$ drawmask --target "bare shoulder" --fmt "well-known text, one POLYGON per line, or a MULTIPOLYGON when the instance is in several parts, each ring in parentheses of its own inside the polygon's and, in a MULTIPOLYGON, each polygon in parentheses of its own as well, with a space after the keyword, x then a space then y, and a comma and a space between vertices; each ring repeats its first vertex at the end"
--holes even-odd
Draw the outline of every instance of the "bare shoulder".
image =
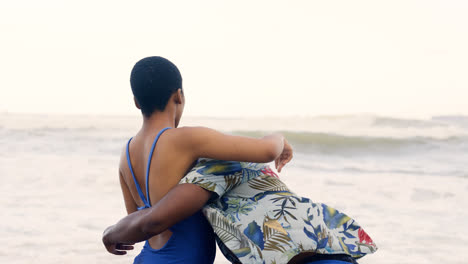
POLYGON ((184 126, 182 127, 177 127, 179 128, 175 129, 181 133, 186 134, 200 133, 204 133, 212 131, 217 131, 215 130, 207 127, 201 126, 184 126))
POLYGON ((195 141, 199 140, 201 138, 205 138, 210 136, 214 134, 221 134, 221 133, 213 129, 207 127, 199 126, 186 126, 182 127, 179 127, 173 131, 172 135, 178 137, 178 141, 184 144, 185 145, 189 145, 195 141))
POLYGON ((200 151, 201 148, 210 142, 212 143, 224 141, 218 137, 224 135, 224 134, 213 129, 207 127, 199 126, 185 126, 183 127, 179 127, 168 133, 168 137, 173 137, 170 140, 172 147, 181 151, 185 154, 195 159, 199 157, 200 151))

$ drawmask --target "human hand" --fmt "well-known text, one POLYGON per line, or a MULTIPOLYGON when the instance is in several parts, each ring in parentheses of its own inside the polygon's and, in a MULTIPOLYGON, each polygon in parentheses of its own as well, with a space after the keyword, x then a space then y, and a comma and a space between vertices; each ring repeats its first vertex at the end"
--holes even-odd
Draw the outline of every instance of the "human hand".
POLYGON ((112 232, 112 228, 115 226, 108 226, 103 233, 102 241, 108 252, 112 254, 119 255, 126 255, 128 250, 132 250, 134 249, 133 245, 135 244, 133 243, 125 243, 114 241, 113 242, 111 236, 112 232))
POLYGON ((279 173, 282 169, 292 158, 293 156, 293 150, 291 146, 287 141, 288 140, 284 139, 284 147, 282 152, 275 160, 275 167, 279 173))

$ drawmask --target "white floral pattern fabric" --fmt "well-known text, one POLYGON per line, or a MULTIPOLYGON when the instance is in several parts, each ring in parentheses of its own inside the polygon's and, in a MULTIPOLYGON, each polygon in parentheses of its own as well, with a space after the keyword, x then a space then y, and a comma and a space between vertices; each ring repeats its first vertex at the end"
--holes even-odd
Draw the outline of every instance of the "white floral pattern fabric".
POLYGON ((203 212, 214 229, 219 247, 228 260, 234 263, 270 264, 281 263, 286 263, 293 257, 302 252, 311 252, 323 254, 347 254, 357 259, 377 250, 377 246, 357 222, 345 214, 322 203, 313 203, 310 199, 298 196, 289 189, 266 164, 256 163, 214 160, 202 158, 179 183, 190 183, 195 184, 213 193, 212 201, 203 208, 203 212))

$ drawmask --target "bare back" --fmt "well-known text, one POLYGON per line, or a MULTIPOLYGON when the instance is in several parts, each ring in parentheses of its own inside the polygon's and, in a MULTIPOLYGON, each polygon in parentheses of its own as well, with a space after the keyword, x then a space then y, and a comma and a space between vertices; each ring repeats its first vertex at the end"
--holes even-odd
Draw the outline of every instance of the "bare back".
MULTIPOLYGON (((172 128, 163 132, 160 136, 155 146, 149 169, 149 177, 148 181, 149 185, 149 200, 151 204, 155 204, 173 188, 193 165, 195 161, 192 155, 183 149, 180 138, 184 132, 177 128, 172 128)), ((141 130, 131 141, 129 145, 129 156, 134 175, 142 190, 146 190, 146 181, 145 176, 152 145, 158 133, 164 127, 158 127, 149 131, 141 130)), ((138 207, 144 206, 144 202, 140 198, 129 167, 128 165, 126 151, 123 151, 119 167, 122 179, 134 201, 126 201, 128 213, 132 213, 138 207), (133 207, 127 204, 132 202, 136 205, 133 207)), ((171 236, 172 232, 168 230, 148 240, 152 248, 158 249, 164 246, 171 236)), ((146 198, 146 191, 143 192, 146 198)))

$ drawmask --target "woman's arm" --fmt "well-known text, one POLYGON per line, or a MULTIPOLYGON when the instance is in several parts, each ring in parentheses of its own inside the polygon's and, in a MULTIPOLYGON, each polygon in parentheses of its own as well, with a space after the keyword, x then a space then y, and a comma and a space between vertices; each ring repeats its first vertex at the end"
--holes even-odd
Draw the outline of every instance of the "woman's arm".
POLYGON ((285 165, 292 157, 292 150, 290 146, 281 134, 277 133, 266 136, 262 138, 254 138, 224 134, 213 129, 202 127, 182 127, 181 130, 183 135, 180 142, 186 150, 192 154, 194 160, 201 157, 231 161, 243 161, 264 163, 268 162, 275 161, 277 168, 285 165))
POLYGON ((161 233, 178 222, 192 215, 203 207, 212 194, 198 186, 191 184, 179 184, 171 190, 156 204, 150 208, 132 213, 122 219, 115 225, 108 227, 104 232, 102 240, 106 248, 110 253, 118 255, 125 255, 127 250, 132 250, 133 243, 141 242, 161 233))

